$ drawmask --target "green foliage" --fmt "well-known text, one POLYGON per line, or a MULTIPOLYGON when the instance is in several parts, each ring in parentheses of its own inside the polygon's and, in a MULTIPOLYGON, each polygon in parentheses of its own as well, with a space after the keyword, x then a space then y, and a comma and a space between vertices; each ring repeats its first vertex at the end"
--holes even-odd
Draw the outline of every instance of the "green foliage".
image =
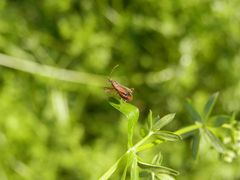
MULTIPOLYGON (((194 132, 192 136, 192 154, 194 159, 196 159, 198 155, 199 149, 201 145, 201 140, 205 135, 217 152, 224 155, 226 151, 224 146, 220 140, 217 135, 210 131, 211 127, 207 123, 211 117, 211 113, 218 97, 218 93, 216 93, 210 97, 204 106, 203 117, 198 112, 191 104, 187 101, 186 107, 195 125, 183 128, 175 132, 166 131, 160 130, 164 127, 171 122, 174 118, 176 114, 168 114, 161 118, 157 117, 155 122, 153 123, 152 111, 150 110, 147 117, 148 133, 140 140, 136 144, 132 145, 134 130, 139 116, 139 112, 138 108, 128 103, 121 99, 119 101, 115 99, 110 102, 111 105, 125 115, 127 119, 128 123, 128 146, 130 143, 126 152, 119 159, 100 179, 103 180, 109 179, 116 170, 121 168, 120 163, 122 163, 124 168, 121 180, 125 180, 129 167, 130 169, 130 179, 132 180, 139 179, 139 167, 143 171, 149 172, 151 179, 174 179, 175 176, 179 175, 179 172, 168 167, 162 166, 162 154, 160 153, 156 154, 152 161, 152 164, 147 163, 142 161, 138 154, 140 152, 146 149, 151 148, 168 141, 173 141, 173 142, 181 140, 184 135, 189 133, 194 132)), ((231 119, 232 123, 235 121, 233 116, 231 119)))
MULTIPOLYGON (((153 157, 161 151, 164 160, 161 166, 174 168, 182 173, 176 178, 180 180, 191 179, 240 179, 239 147, 240 135, 239 115, 240 103, 240 81, 239 77, 240 61, 239 45, 240 39, 239 17, 240 0, 205 0, 165 1, 161 0, 129 1, 49 0, 36 1, 30 0, 0 0, 0 133, 0 179, 42 179, 46 180, 59 179, 96 180, 129 148, 134 147, 141 139, 137 132, 141 131, 142 138, 148 137, 149 131, 153 131, 154 124, 160 119, 155 113, 162 115, 176 113, 173 121, 151 135, 146 142, 138 146, 135 154, 142 157, 144 163, 152 164, 153 157), (103 88, 107 86, 107 76, 116 64, 120 64, 118 70, 113 73, 113 79, 128 87, 134 87, 132 104, 138 108, 141 116, 131 121, 131 125, 109 106, 103 88), (217 93, 208 100, 208 95, 218 90, 221 94, 216 102, 217 93), (184 110, 184 101, 187 98, 191 99, 191 105, 186 104, 188 111, 184 110), (145 126, 145 119, 150 109, 154 112, 150 114, 145 126), (197 160, 191 159, 192 154, 197 160), (128 138, 129 142, 124 141, 128 138)), ((132 157, 124 156, 114 169, 118 169, 113 174, 112 179, 121 179, 125 170, 125 179, 131 178, 132 157)), ((170 175, 145 172, 138 168, 140 178, 173 179, 170 175)))
POLYGON ((128 121, 128 146, 131 147, 133 146, 133 140, 132 140, 134 132, 134 128, 137 122, 139 115, 139 109, 134 106, 130 104, 126 103, 121 99, 120 101, 116 103, 112 102, 110 104, 121 112, 127 117, 128 121))
POLYGON ((219 93, 218 92, 216 93, 210 97, 206 104, 205 103, 204 109, 203 116, 206 121, 209 117, 209 115, 210 115, 215 104, 219 93))
POLYGON ((99 179, 104 180, 109 178, 118 168, 120 163, 125 163, 123 172, 121 180, 125 180, 126 178, 127 170, 130 166, 130 179, 134 180, 139 179, 139 168, 152 174, 153 172, 154 176, 167 175, 171 175, 176 176, 180 173, 170 168, 159 165, 160 160, 156 160, 161 157, 155 157, 154 164, 149 164, 141 161, 137 153, 143 150, 142 147, 146 145, 144 144, 151 139, 152 143, 150 144, 154 146, 163 142, 170 141, 176 141, 181 140, 180 136, 172 132, 159 130, 172 121, 174 117, 174 114, 167 115, 162 118, 157 120, 152 127, 152 111, 150 110, 147 120, 149 125, 149 129, 148 134, 134 145, 130 144, 133 142, 133 135, 135 126, 138 119, 139 113, 138 108, 122 100, 119 101, 115 99, 110 102, 111 105, 125 115, 127 119, 128 123, 128 141, 129 147, 125 154, 121 156, 117 162, 99 179), (125 162, 124 159, 127 155, 127 159, 125 162), (160 141, 157 140, 160 139, 160 141))
POLYGON ((200 141, 202 135, 206 135, 208 138, 213 147, 220 153, 224 153, 224 147, 220 140, 211 132, 210 128, 212 128, 206 123, 209 121, 210 115, 215 104, 218 96, 218 93, 216 93, 210 97, 206 103, 204 107, 203 115, 201 116, 193 106, 187 100, 187 106, 186 104, 187 109, 193 120, 195 120, 195 123, 198 123, 201 127, 194 135, 193 141, 192 144, 192 152, 194 159, 196 159, 198 152, 200 141), (201 134, 200 132, 201 130, 201 134))
POLYGON ((174 119, 175 114, 169 114, 167 115, 162 118, 158 120, 157 121, 154 125, 152 129, 150 130, 154 131, 154 132, 159 130, 165 126, 169 123, 174 119))

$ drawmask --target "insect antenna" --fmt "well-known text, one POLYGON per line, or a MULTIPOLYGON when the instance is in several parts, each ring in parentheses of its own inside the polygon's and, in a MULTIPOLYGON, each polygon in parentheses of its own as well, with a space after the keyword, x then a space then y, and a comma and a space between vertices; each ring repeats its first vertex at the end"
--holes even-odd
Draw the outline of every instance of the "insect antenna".
POLYGON ((108 77, 108 79, 111 79, 111 76, 113 72, 119 65, 118 64, 114 66, 111 71, 108 77))

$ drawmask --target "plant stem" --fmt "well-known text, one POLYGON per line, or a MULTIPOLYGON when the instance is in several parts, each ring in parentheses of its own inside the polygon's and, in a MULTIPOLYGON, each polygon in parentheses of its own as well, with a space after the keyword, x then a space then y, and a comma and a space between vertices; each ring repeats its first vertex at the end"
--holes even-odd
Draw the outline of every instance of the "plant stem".
MULTIPOLYGON (((109 171, 112 172, 110 171, 115 171, 115 169, 120 160, 127 154, 131 152, 137 152, 137 148, 144 144, 154 133, 155 132, 150 131, 147 135, 132 147, 125 152, 117 161, 107 172, 107 173, 100 178, 104 179, 103 177, 107 176, 109 171)), ((189 134, 198 129, 202 127, 202 124, 198 123, 191 125, 178 130, 174 132, 175 134, 183 136, 184 135, 189 134)), ((165 141, 160 142, 159 144, 163 142, 165 141)))
POLYGON ((105 84, 106 78, 106 77, 85 72, 78 72, 76 71, 59 68, 47 65, 43 65, 30 60, 26 60, 21 58, 13 57, 0 53, 0 66, 3 66, 14 69, 29 73, 36 75, 39 75, 50 78, 69 82, 85 84, 89 85, 93 85, 101 87, 105 84))
POLYGON ((202 127, 202 124, 198 123, 192 125, 190 125, 176 131, 174 133, 178 135, 185 135, 190 133, 202 127))
POLYGON ((128 150, 135 150, 140 146, 143 144, 152 136, 153 132, 151 130, 144 138, 137 143, 131 148, 128 150))

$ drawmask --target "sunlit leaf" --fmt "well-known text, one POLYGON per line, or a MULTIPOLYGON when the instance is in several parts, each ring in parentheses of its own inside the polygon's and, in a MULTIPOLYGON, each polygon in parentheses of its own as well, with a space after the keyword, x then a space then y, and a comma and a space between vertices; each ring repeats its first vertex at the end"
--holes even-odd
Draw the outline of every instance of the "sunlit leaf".
POLYGON ((192 105, 190 100, 187 100, 185 104, 185 106, 192 119, 194 122, 197 121, 202 122, 202 119, 200 115, 192 105))
POLYGON ((223 144, 221 142, 211 131, 206 128, 204 128, 204 131, 207 136, 209 139, 212 145, 216 150, 217 151, 220 153, 223 153, 225 148, 223 144))
POLYGON ((163 166, 150 164, 139 161, 138 162, 139 167, 145 170, 147 170, 151 172, 153 171, 154 173, 159 174, 159 173, 172 175, 176 176, 179 175, 179 172, 170 168, 163 166))
POLYGON ((120 158, 119 158, 117 162, 113 165, 112 165, 108 171, 102 176, 98 179, 102 180, 106 180, 109 179, 112 175, 118 168, 122 166, 122 164, 125 164, 127 160, 127 156, 129 155, 125 154, 120 158))
POLYGON ((218 92, 216 93, 211 96, 210 97, 204 107, 203 115, 205 120, 207 120, 212 111, 213 108, 215 104, 219 94, 218 92))
POLYGON ((175 178, 167 174, 158 174, 154 175, 159 179, 157 180, 175 180, 175 178))
POLYGON ((152 164, 159 165, 163 164, 162 163, 163 157, 160 151, 159 153, 155 155, 152 161, 152 164))
POLYGON ((139 115, 139 111, 138 108, 128 103, 123 100, 111 99, 110 104, 115 108, 125 115, 127 117, 128 123, 128 146, 131 147, 133 146, 133 142, 132 137, 133 139, 134 128, 138 119, 139 115))
POLYGON ((129 153, 127 156, 127 162, 124 169, 121 179, 121 180, 125 180, 126 178, 126 176, 128 168, 132 162, 133 154, 134 153, 129 153))
POLYGON ((131 180, 138 180, 139 178, 139 177, 138 162, 136 154, 134 154, 133 157, 132 161, 131 174, 131 180))
POLYGON ((181 136, 178 135, 173 133, 174 132, 166 131, 158 131, 154 133, 153 136, 160 139, 167 141, 177 141, 181 140, 181 136))
POLYGON ((165 126, 173 120, 175 116, 175 112, 174 114, 169 114, 163 117, 156 122, 153 126, 153 131, 155 131, 159 130, 163 127, 165 126))
POLYGON ((200 131, 199 130, 197 131, 196 132, 193 137, 192 146, 192 155, 194 159, 197 159, 198 151, 199 153, 200 138, 200 131))

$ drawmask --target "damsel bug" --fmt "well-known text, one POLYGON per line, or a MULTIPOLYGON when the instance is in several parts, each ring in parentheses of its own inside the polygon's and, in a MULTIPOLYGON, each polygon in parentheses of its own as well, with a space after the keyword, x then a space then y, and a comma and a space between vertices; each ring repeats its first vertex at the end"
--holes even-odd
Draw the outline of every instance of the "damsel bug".
POLYGON ((111 79, 110 77, 113 71, 117 66, 118 68, 118 65, 116 65, 112 70, 109 76, 108 81, 111 83, 112 87, 106 88, 105 89, 105 90, 109 90, 109 91, 113 90, 116 91, 121 98, 126 101, 131 101, 133 98, 133 90, 135 89, 131 88, 128 88, 120 84, 116 81, 111 79))

